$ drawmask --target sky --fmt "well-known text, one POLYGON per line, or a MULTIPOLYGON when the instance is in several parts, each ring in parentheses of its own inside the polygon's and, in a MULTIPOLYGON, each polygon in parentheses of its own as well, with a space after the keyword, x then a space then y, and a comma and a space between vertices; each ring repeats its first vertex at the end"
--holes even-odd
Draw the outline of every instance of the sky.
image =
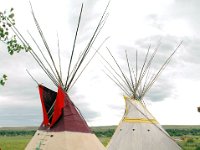
MULTIPOLYGON (((108 36, 109 38, 104 44, 100 51, 109 61, 111 61, 106 50, 106 46, 110 49, 119 62, 122 67, 125 68, 125 57, 124 50, 128 51, 130 61, 135 62, 135 51, 138 51, 139 60, 140 66, 143 61, 145 52, 150 44, 155 48, 160 42, 161 44, 153 66, 156 70, 177 46, 182 41, 184 42, 180 47, 170 63, 144 98, 146 106, 159 122, 164 125, 196 125, 200 124, 200 115, 197 111, 197 107, 200 106, 200 95, 199 91, 200 83, 200 37, 199 39, 200 28, 199 9, 200 1, 196 0, 150 0, 142 0, 138 1, 128 0, 124 1, 120 0, 112 0, 108 10, 109 16, 99 36, 92 47, 97 48, 108 36)), ((8 79, 4 87, 0 87, 0 126, 39 126, 42 120, 41 106, 37 86, 27 73, 27 68, 38 82, 56 91, 57 89, 40 68, 29 53, 22 52, 11 56, 7 53, 6 46, 0 42, 0 76, 4 73, 8 75, 8 79)), ((94 1, 90 0, 81 1, 77 0, 43 1, 35 0, 31 1, 34 11, 55 58, 57 61, 57 35, 58 33, 60 44, 63 76, 67 74, 69 55, 71 51, 79 13, 82 1, 84 4, 83 13, 77 43, 76 52, 83 50, 94 30, 108 2, 107 0, 98 0, 94 1)), ((72 89, 69 94, 73 102, 77 105, 90 126, 111 125, 117 125, 123 115, 125 106, 123 98, 123 93, 103 72, 105 69, 99 56, 95 57, 72 89)), ((0 0, 0 11, 8 10, 12 7, 15 9, 16 25, 23 35, 30 41, 27 30, 35 37, 40 45, 42 44, 34 24, 30 9, 29 1, 25 0, 16 1, 14 0, 0 0)))

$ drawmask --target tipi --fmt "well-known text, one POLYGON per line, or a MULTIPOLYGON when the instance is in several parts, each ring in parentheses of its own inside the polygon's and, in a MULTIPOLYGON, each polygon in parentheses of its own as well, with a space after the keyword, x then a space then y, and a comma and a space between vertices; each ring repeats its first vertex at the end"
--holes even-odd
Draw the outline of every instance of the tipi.
POLYGON ((130 73, 126 74, 122 69, 114 57, 111 53, 109 49, 107 49, 113 59, 118 70, 109 62, 102 57, 105 61, 107 63, 106 68, 109 73, 105 73, 125 92, 126 96, 124 96, 126 106, 124 115, 109 143, 107 147, 108 150, 180 150, 181 148, 176 143, 169 135, 161 126, 155 118, 150 113, 145 106, 143 99, 144 96, 151 87, 160 74, 169 62, 174 54, 177 50, 180 45, 179 45, 168 58, 163 64, 160 69, 158 69, 156 73, 150 76, 150 68, 155 56, 157 52, 157 47, 150 56, 150 46, 144 59, 144 63, 139 71, 138 64, 138 55, 136 50, 136 54, 135 71, 129 61, 128 56, 126 51, 127 71, 130 73))
POLYGON ((70 99, 66 92, 60 87, 58 87, 58 91, 55 92, 39 84, 39 90, 43 111, 43 115, 44 119, 41 125, 27 146, 26 150, 38 149, 39 150, 68 150, 104 150, 104 147, 98 139, 91 131, 86 122, 82 116, 79 111, 70 99), (53 105, 54 103, 54 107, 52 107, 53 105))
POLYGON ((15 34, 17 40, 20 40, 21 44, 17 43, 18 48, 24 49, 30 52, 30 53, 52 82, 58 88, 57 92, 53 91, 42 85, 38 83, 28 71, 27 71, 36 83, 38 84, 40 97, 42 105, 43 113, 43 121, 41 125, 25 149, 28 150, 94 150, 104 150, 105 148, 94 134, 92 133, 83 117, 78 109, 68 96, 69 91, 73 86, 82 73, 90 62, 98 50, 86 61, 84 66, 83 63, 91 48, 93 44, 100 32, 103 26, 108 15, 107 10, 107 6, 95 30, 88 43, 79 56, 77 60, 74 63, 74 55, 76 47, 76 41, 78 37, 78 33, 80 25, 83 8, 82 4, 77 26, 70 58, 65 82, 63 82, 63 77, 62 73, 60 55, 60 50, 58 45, 59 64, 56 65, 53 57, 52 52, 49 47, 43 33, 32 9, 32 14, 39 34, 42 40, 44 45, 44 49, 43 50, 30 33, 29 33, 34 45, 34 49, 33 47, 19 31, 9 18, 6 19, 10 24, 12 30, 15 34), (36 54, 36 50, 38 51, 36 54))

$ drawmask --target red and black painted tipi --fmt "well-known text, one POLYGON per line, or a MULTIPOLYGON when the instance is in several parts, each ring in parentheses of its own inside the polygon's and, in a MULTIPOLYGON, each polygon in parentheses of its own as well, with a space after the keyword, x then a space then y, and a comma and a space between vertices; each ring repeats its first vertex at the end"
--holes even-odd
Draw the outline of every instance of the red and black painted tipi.
POLYGON ((29 143, 26 148, 28 150, 34 149, 49 150, 57 150, 55 149, 62 150, 103 150, 105 149, 98 139, 91 131, 86 122, 82 116, 79 111, 62 88, 58 86, 58 91, 56 92, 49 89, 39 84, 39 89, 40 97, 42 105, 43 113, 43 121, 41 125, 30 142, 29 143))
POLYGON ((28 150, 104 150, 105 148, 98 139, 91 131, 83 117, 78 109, 71 100, 68 95, 69 91, 75 83, 92 59, 97 52, 99 48, 97 50, 89 59, 85 60, 90 52, 91 48, 103 26, 107 17, 107 6, 103 14, 100 19, 94 32, 86 46, 83 49, 79 55, 78 59, 74 61, 74 57, 76 50, 76 41, 78 37, 78 33, 80 26, 81 19, 83 7, 83 3, 82 5, 75 34, 73 46, 69 59, 69 63, 66 78, 63 78, 61 64, 61 55, 59 45, 58 48, 58 63, 55 62, 53 57, 52 52, 49 47, 43 33, 32 9, 32 15, 40 36, 44 45, 44 49, 42 50, 30 33, 30 35, 35 45, 33 46, 29 44, 14 24, 11 24, 11 28, 14 32, 18 40, 22 42, 21 46, 25 48, 33 57, 42 69, 52 82, 58 89, 57 92, 53 91, 42 85, 38 83, 28 71, 27 71, 35 82, 38 84, 39 92, 42 105, 43 113, 43 121, 35 134, 31 140, 28 144, 25 149, 28 150), (85 65, 82 65, 84 61, 85 65))

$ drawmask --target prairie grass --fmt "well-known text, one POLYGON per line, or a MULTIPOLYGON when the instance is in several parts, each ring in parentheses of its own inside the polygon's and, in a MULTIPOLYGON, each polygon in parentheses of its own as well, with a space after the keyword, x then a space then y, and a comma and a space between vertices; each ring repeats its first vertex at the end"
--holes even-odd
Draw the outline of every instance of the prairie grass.
MULTIPOLYGON (((31 132, 36 130, 36 128, 0 128, 0 150, 24 150, 24 149, 32 137, 33 136, 33 132, 31 132)), ((171 135, 183 149, 184 150, 200 150, 200 137, 199 133, 200 129, 200 126, 164 126, 164 127, 171 135)), ((105 127, 92 127, 92 130, 97 136, 105 147, 108 143, 116 127, 117 126, 107 126, 105 127)))

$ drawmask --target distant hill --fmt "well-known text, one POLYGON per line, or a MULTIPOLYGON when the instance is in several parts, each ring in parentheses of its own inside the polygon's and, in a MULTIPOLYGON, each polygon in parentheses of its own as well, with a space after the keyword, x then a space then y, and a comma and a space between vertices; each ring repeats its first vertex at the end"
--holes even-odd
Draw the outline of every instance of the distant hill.
MULTIPOLYGON (((200 125, 163 125, 163 128, 166 129, 200 129, 200 125)), ((28 127, 0 127, 0 130, 37 130, 38 127, 32 126, 28 127)), ((93 126, 90 128, 94 131, 105 131, 109 129, 114 129, 118 126, 114 125, 112 126, 93 126)))

